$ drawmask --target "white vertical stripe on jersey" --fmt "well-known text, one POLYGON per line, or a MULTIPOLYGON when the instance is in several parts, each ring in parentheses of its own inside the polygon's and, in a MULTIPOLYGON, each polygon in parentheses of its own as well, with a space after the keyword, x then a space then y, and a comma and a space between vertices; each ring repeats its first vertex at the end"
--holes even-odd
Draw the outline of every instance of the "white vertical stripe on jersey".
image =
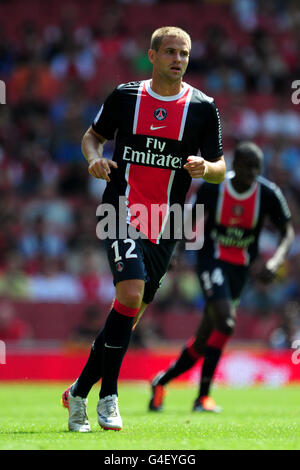
POLYGON ((226 179, 224 182, 220 184, 219 188, 219 193, 217 202, 216 213, 216 221, 219 225, 220 223, 221 217, 221 213, 223 204, 225 189, 225 185, 226 179))
POLYGON ((186 120, 188 110, 192 95, 193 89, 190 85, 189 90, 189 91, 185 102, 180 129, 180 131, 178 139, 180 141, 182 141, 186 120))
POLYGON ((135 109, 133 125, 133 134, 136 134, 138 119, 140 104, 141 100, 142 92, 144 85, 144 81, 142 81, 139 87, 137 95, 135 109))
POLYGON ((255 206, 252 223, 251 226, 253 228, 256 226, 258 219, 260 208, 260 198, 261 186, 259 183, 257 186, 256 198, 255 202, 255 206))
POLYGON ((290 210, 287 204, 287 202, 280 188, 278 187, 275 188, 275 193, 278 198, 284 214, 287 218, 290 218, 291 216, 290 210))
POLYGON ((131 214, 130 215, 129 200, 130 186, 129 181, 129 177, 131 164, 129 162, 126 166, 125 175, 125 179, 127 183, 125 194, 126 198, 127 214, 127 223, 130 224, 131 214))

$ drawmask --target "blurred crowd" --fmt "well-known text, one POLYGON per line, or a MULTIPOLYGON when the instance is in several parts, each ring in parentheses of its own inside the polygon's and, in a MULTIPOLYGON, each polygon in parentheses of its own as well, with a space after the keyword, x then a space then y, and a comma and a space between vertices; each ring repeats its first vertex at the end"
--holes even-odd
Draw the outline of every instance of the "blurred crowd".
MULTIPOLYGON (((252 139, 262 146, 265 155, 264 176, 278 183, 288 200, 293 216, 296 238, 289 258, 272 286, 260 285, 253 277, 242 304, 245 308, 263 311, 282 308, 290 300, 299 303, 300 255, 300 106, 292 102, 292 83, 300 77, 300 6, 297 0, 168 1, 148 0, 130 0, 50 2, 51 6, 37 0, 26 1, 26 7, 17 0, 10 1, 0 0, 0 12, 12 13, 8 23, 0 13, 0 79, 6 83, 7 105, 0 105, 0 295, 13 299, 76 302, 86 300, 110 302, 114 293, 111 278, 102 243, 96 237, 96 211, 105 186, 103 182, 90 177, 81 150, 81 137, 95 117, 105 97, 118 83, 150 77, 151 69, 147 56, 150 35, 154 28, 174 21, 192 34, 193 46, 186 80, 214 97, 221 113, 225 158, 230 169, 233 147, 240 139, 252 139), (41 16, 41 10, 50 9, 41 16)), ((193 257, 190 253, 168 277, 156 301, 162 310, 171 300, 182 308, 201 308, 203 301, 193 269, 193 257)), ((262 256, 266 258, 272 253, 276 239, 271 227, 266 227, 261 240, 262 256)), ((104 156, 111 157, 113 144, 107 143, 104 156)))

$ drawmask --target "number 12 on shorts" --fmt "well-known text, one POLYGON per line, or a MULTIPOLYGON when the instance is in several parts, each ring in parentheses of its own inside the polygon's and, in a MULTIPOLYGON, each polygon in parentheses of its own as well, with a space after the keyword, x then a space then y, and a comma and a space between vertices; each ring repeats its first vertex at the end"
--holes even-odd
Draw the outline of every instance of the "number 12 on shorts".
MULTIPOLYGON (((133 258, 137 258, 137 254, 133 253, 134 249, 135 249, 136 245, 135 241, 131 239, 126 239, 121 241, 125 244, 129 244, 129 246, 125 252, 125 257, 126 259, 133 258)), ((119 240, 114 241, 111 246, 114 250, 115 255, 114 262, 116 263, 122 260, 122 256, 120 255, 119 244, 119 240)))

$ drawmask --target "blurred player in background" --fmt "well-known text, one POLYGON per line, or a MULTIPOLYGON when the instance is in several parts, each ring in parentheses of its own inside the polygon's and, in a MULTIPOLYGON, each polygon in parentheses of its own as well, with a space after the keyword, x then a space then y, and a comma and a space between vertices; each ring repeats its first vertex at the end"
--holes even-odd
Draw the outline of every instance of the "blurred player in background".
POLYGON ((249 275, 249 269, 258 254, 258 242, 264 220, 268 216, 279 232, 281 237, 277 249, 258 274, 261 281, 270 283, 274 278, 278 269, 285 259, 294 237, 289 208, 281 190, 273 183, 260 176, 263 162, 263 154, 260 148, 252 142, 242 142, 234 149, 233 172, 229 172, 222 184, 218 185, 203 183, 197 193, 196 204, 205 204, 205 217, 204 246, 197 254, 197 272, 205 301, 205 307, 202 321, 195 336, 191 338, 183 349, 180 356, 167 371, 158 373, 152 382, 152 395, 149 405, 149 410, 158 411, 162 409, 165 391, 164 387, 172 380, 193 367, 199 359, 203 357, 203 363, 198 396, 193 404, 193 410, 217 412, 222 411, 210 396, 210 389, 215 371, 225 346, 234 331, 237 305, 243 288, 249 275))
POLYGON ((121 430, 122 422, 118 407, 118 393, 117 382, 122 361, 128 347, 134 321, 152 300, 167 270, 176 242, 175 237, 164 238, 164 228, 168 219, 170 206, 174 203, 183 206, 192 178, 202 178, 213 183, 220 183, 225 177, 225 164, 223 155, 219 114, 212 98, 182 81, 188 64, 191 45, 190 36, 179 27, 163 27, 153 33, 148 57, 153 66, 152 79, 120 85, 108 97, 91 126, 83 137, 82 146, 83 153, 89 164, 88 171, 92 176, 107 180, 102 202, 113 206, 120 221, 115 234, 110 233, 105 243, 116 290, 114 302, 103 329, 95 339, 87 362, 78 379, 63 395, 63 403, 69 410, 69 430, 83 432, 90 431, 86 408, 88 394, 93 385, 102 377, 99 400, 97 408, 98 422, 103 429, 121 430), (142 205, 149 214, 154 205, 164 205, 164 209, 156 224, 149 218, 143 216, 143 209, 139 215, 133 210, 136 204, 142 205), (115 148, 112 161, 102 157, 103 144, 115 138, 115 148), (129 233, 129 226, 145 236, 134 239, 129 233), (126 213, 125 219, 121 219, 122 207, 126 213), (202 157, 197 156, 200 149, 202 157), (124 200, 120 207, 121 196, 124 200))

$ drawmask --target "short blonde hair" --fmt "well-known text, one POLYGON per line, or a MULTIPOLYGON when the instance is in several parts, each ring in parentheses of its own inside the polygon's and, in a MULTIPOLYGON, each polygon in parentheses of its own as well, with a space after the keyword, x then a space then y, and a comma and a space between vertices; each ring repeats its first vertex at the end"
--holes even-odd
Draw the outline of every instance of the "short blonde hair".
POLYGON ((189 47, 189 51, 191 48, 191 39, 189 34, 181 28, 173 26, 166 26, 156 29, 153 33, 151 39, 150 45, 150 49, 154 49, 154 50, 158 51, 165 36, 166 37, 178 37, 188 41, 189 47))

